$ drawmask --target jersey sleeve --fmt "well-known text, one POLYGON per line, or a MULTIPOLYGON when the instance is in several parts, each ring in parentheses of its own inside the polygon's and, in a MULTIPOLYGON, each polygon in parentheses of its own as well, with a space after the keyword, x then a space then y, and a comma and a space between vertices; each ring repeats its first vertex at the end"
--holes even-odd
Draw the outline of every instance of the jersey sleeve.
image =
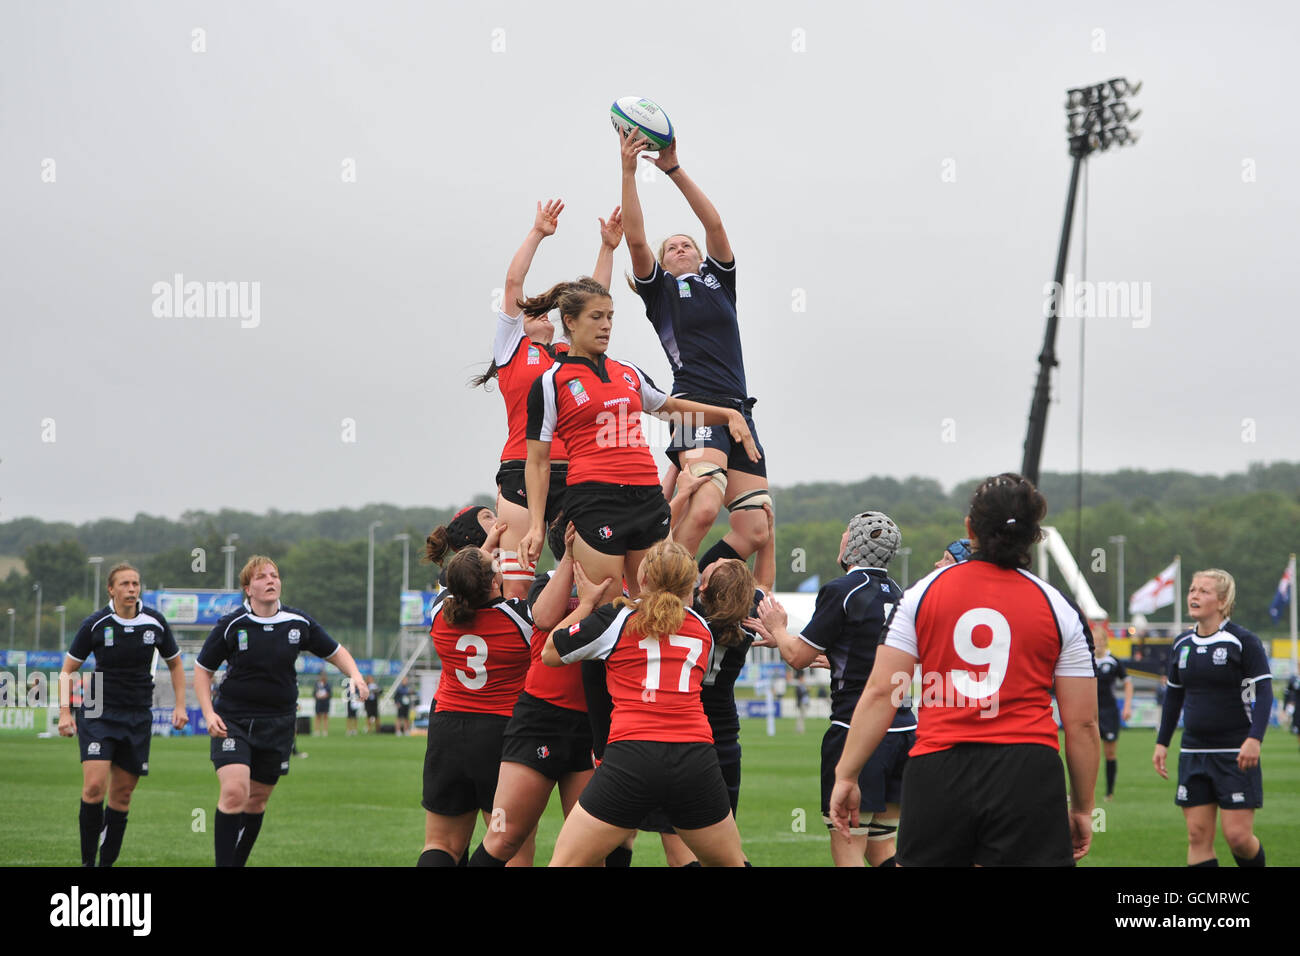
POLYGON ((162 630, 162 641, 158 648, 160 655, 164 661, 171 661, 181 653, 169 624, 162 615, 158 613, 157 618, 162 630))
POLYGON ((640 380, 640 396, 643 409, 648 412, 655 412, 663 406, 669 396, 659 389, 645 372, 638 367, 632 366, 637 373, 640 380))
POLYGON ((710 256, 707 259, 711 273, 717 277, 720 283, 727 291, 734 301, 736 292, 735 277, 735 263, 734 259, 729 263, 722 263, 710 256))
POLYGON ((512 317, 499 310, 497 314, 497 325, 493 345, 493 361, 498 368, 508 365, 518 350, 524 338, 522 310, 518 315, 512 317))
POLYGON ((536 575, 529 591, 527 602, 531 613, 531 608, 540 597, 545 588, 550 581, 553 575, 553 571, 548 571, 536 575))
POLYGON ((1128 679, 1128 673, 1122 662, 1115 658, 1116 662, 1115 679, 1120 682, 1122 682, 1128 679))
POLYGON ((916 618, 921 598, 929 582, 923 582, 923 586, 916 586, 904 592, 902 599, 895 607, 889 619, 885 638, 882 643, 902 651, 917 659, 920 658, 916 627, 916 618))
POLYGON ((510 618, 518 630, 525 644, 531 644, 532 635, 534 630, 531 615, 531 608, 526 600, 518 598, 511 598, 502 601, 497 607, 510 618))
POLYGON ((646 278, 634 277, 634 284, 637 293, 644 303, 647 316, 657 329, 656 313, 658 305, 662 295, 664 274, 660 265, 656 260, 650 276, 646 278))
POLYGON ((213 629, 205 641, 196 660, 196 665, 210 672, 216 672, 228 658, 230 649, 225 639, 225 632, 228 626, 226 620, 221 620, 213 629))
POLYGON ((1242 645, 1242 665, 1243 679, 1256 683, 1267 680, 1272 678, 1270 665, 1261 641, 1254 633, 1246 632, 1240 638, 1242 645))
POLYGON ((530 389, 527 402, 528 417, 526 431, 526 440, 549 442, 553 440, 557 414, 554 378, 554 373, 549 370, 534 380, 530 389))
POLYGON ((1180 646, 1184 641, 1176 641, 1171 648, 1169 663, 1169 668, 1167 674, 1167 686, 1181 689, 1183 685, 1179 665, 1180 646))
POLYGON ((67 651, 67 656, 82 664, 93 653, 92 638, 92 616, 83 622, 73 639, 67 651))
POLYGON ((620 609, 611 603, 596 610, 584 620, 566 628, 556 629, 552 635, 555 647, 565 665, 575 661, 605 659, 613 651, 621 631, 623 622, 631 609, 620 609))
POLYGON ((326 632, 314 619, 307 617, 309 624, 307 638, 302 646, 310 652, 323 659, 327 659, 337 653, 341 645, 326 632))
POLYGON ((803 641, 819 651, 825 651, 839 634, 843 623, 843 613, 842 604, 829 584, 821 588, 816 599, 813 615, 803 629, 800 636, 803 641))

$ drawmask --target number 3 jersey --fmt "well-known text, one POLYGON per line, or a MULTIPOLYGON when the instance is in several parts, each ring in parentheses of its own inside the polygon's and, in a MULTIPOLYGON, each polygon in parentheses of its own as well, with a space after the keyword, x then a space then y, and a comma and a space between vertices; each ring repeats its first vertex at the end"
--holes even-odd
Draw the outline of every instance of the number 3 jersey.
POLYGON ((638 635, 628 625, 635 620, 635 607, 602 606, 578 624, 553 632, 554 645, 565 665, 576 661, 606 659, 606 682, 614 705, 608 743, 624 740, 664 742, 714 742, 700 696, 701 685, 710 661, 713 639, 707 624, 694 610, 686 607, 683 622, 672 635, 638 635))
POLYGON ((919 725, 911 757, 943 750, 964 742, 1000 744, 1037 743, 1059 750, 1058 729, 1052 712, 1051 693, 1055 677, 1095 677, 1089 632, 1080 610, 1056 589, 1026 571, 1002 568, 978 558, 932 572, 905 593, 891 620, 885 644, 917 657, 921 670, 919 725))
POLYGON ((433 619, 431 634, 435 650, 442 663, 442 672, 436 695, 436 712, 482 713, 510 716, 524 684, 530 662, 530 641, 533 630, 528 604, 518 599, 499 599, 492 604, 477 610, 472 620, 462 625, 453 625, 446 618, 446 601, 440 603, 433 619))

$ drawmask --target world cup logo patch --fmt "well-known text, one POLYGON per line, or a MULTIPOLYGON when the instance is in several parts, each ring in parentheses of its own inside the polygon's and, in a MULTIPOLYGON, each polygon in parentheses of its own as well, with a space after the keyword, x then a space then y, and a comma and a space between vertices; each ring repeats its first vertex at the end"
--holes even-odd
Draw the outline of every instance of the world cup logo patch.
POLYGON ((577 405, 582 405, 589 401, 589 397, 580 381, 575 380, 568 383, 569 389, 574 400, 577 405))

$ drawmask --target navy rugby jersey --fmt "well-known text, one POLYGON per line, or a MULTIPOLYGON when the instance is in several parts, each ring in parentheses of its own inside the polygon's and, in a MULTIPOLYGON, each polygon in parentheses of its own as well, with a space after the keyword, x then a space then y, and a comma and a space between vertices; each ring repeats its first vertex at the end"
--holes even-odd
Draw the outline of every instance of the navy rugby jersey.
MULTIPOLYGON (((742 642, 735 646, 726 646, 714 640, 712 657, 701 688, 701 700, 713 734, 715 745, 731 744, 738 740, 740 726, 734 693, 734 685, 745 663, 748 652, 756 636, 742 627, 742 642)), ((758 602, 763 599, 763 591, 756 589, 751 615, 755 614, 758 602)), ((702 618, 707 616, 697 599, 694 609, 702 618)))
POLYGON ((1106 656, 1096 661, 1095 666, 1097 678, 1099 708, 1115 709, 1118 705, 1115 695, 1116 684, 1121 685, 1128 677, 1126 669, 1118 660, 1108 653, 1106 656))
POLYGON ((720 263, 711 257, 705 257, 699 274, 675 276, 665 272, 657 262, 649 278, 635 278, 636 290, 644 302, 647 316, 656 330, 674 373, 673 393, 716 395, 744 399, 748 395, 736 308, 735 263, 720 263))
POLYGON ((1268 716, 1265 708, 1256 708, 1256 695, 1270 706, 1272 699, 1270 666, 1260 638, 1226 619, 1218 631, 1208 637, 1199 637, 1194 628, 1179 637, 1172 646, 1165 711, 1156 742, 1167 746, 1171 738, 1179 704, 1183 711, 1184 729, 1180 747, 1182 752, 1237 752, 1248 735, 1262 739, 1268 716))
MULTIPOLYGON (((832 722, 848 727, 859 699, 872 670, 878 645, 882 639, 892 611, 902 597, 903 590, 883 569, 854 567, 846 574, 828 583, 819 590, 813 615, 800 636, 803 641, 825 654, 831 666, 832 722)), ((904 699, 891 725, 890 732, 916 729, 917 722, 912 712, 910 699, 904 699)))
POLYGON ((111 604, 97 611, 82 622, 67 652, 68 656, 80 664, 93 654, 95 658, 95 673, 102 676, 102 706, 106 708, 150 708, 153 702, 155 650, 165 661, 171 661, 180 653, 168 623, 158 610, 138 604, 135 616, 127 619, 118 615, 111 604))
POLYGON ((257 617, 246 602, 244 608, 223 617, 211 631, 195 663, 212 674, 225 662, 227 672, 214 705, 221 716, 251 717, 284 715, 296 713, 298 697, 296 658, 301 651, 308 651, 323 659, 332 656, 340 646, 321 626, 302 611, 281 604, 271 617, 257 617))

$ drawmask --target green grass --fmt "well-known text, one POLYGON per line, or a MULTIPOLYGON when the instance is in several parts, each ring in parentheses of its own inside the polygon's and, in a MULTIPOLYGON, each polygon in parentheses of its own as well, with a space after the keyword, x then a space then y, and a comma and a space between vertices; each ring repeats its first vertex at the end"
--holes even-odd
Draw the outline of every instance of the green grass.
MULTIPOLYGON (((300 738, 309 758, 296 760, 270 800, 266 823, 250 862, 257 866, 412 866, 423 844, 424 810, 419 806, 424 738, 344 737, 340 731, 327 738, 300 738)), ((758 865, 829 866, 828 842, 819 814, 818 757, 824 721, 809 721, 806 735, 795 734, 792 720, 778 721, 776 737, 765 737, 763 721, 743 721, 744 771, 738 820, 748 855, 758 865)), ((0 866, 71 865, 79 859, 76 821, 81 777, 75 740, 1 735, 0 866)), ((154 738, 150 774, 136 790, 120 864, 145 866, 208 866, 212 859, 212 819, 218 790, 205 737, 154 738)), ((1097 833, 1086 866, 1181 866, 1185 861, 1185 831, 1181 812, 1173 803, 1174 782, 1159 779, 1150 764, 1154 733, 1132 729, 1121 736, 1116 801, 1097 805, 1105 810, 1105 831, 1097 833)), ((1256 832, 1266 846, 1270 865, 1300 865, 1300 759, 1295 738, 1273 727, 1264 745, 1265 806, 1256 816, 1256 832)), ((547 862, 562 820, 554 795, 539 832, 537 863, 547 862)), ((639 836, 634 864, 661 867, 665 858, 654 835, 639 836)), ((1221 836, 1217 842, 1221 865, 1234 865, 1221 836)))

